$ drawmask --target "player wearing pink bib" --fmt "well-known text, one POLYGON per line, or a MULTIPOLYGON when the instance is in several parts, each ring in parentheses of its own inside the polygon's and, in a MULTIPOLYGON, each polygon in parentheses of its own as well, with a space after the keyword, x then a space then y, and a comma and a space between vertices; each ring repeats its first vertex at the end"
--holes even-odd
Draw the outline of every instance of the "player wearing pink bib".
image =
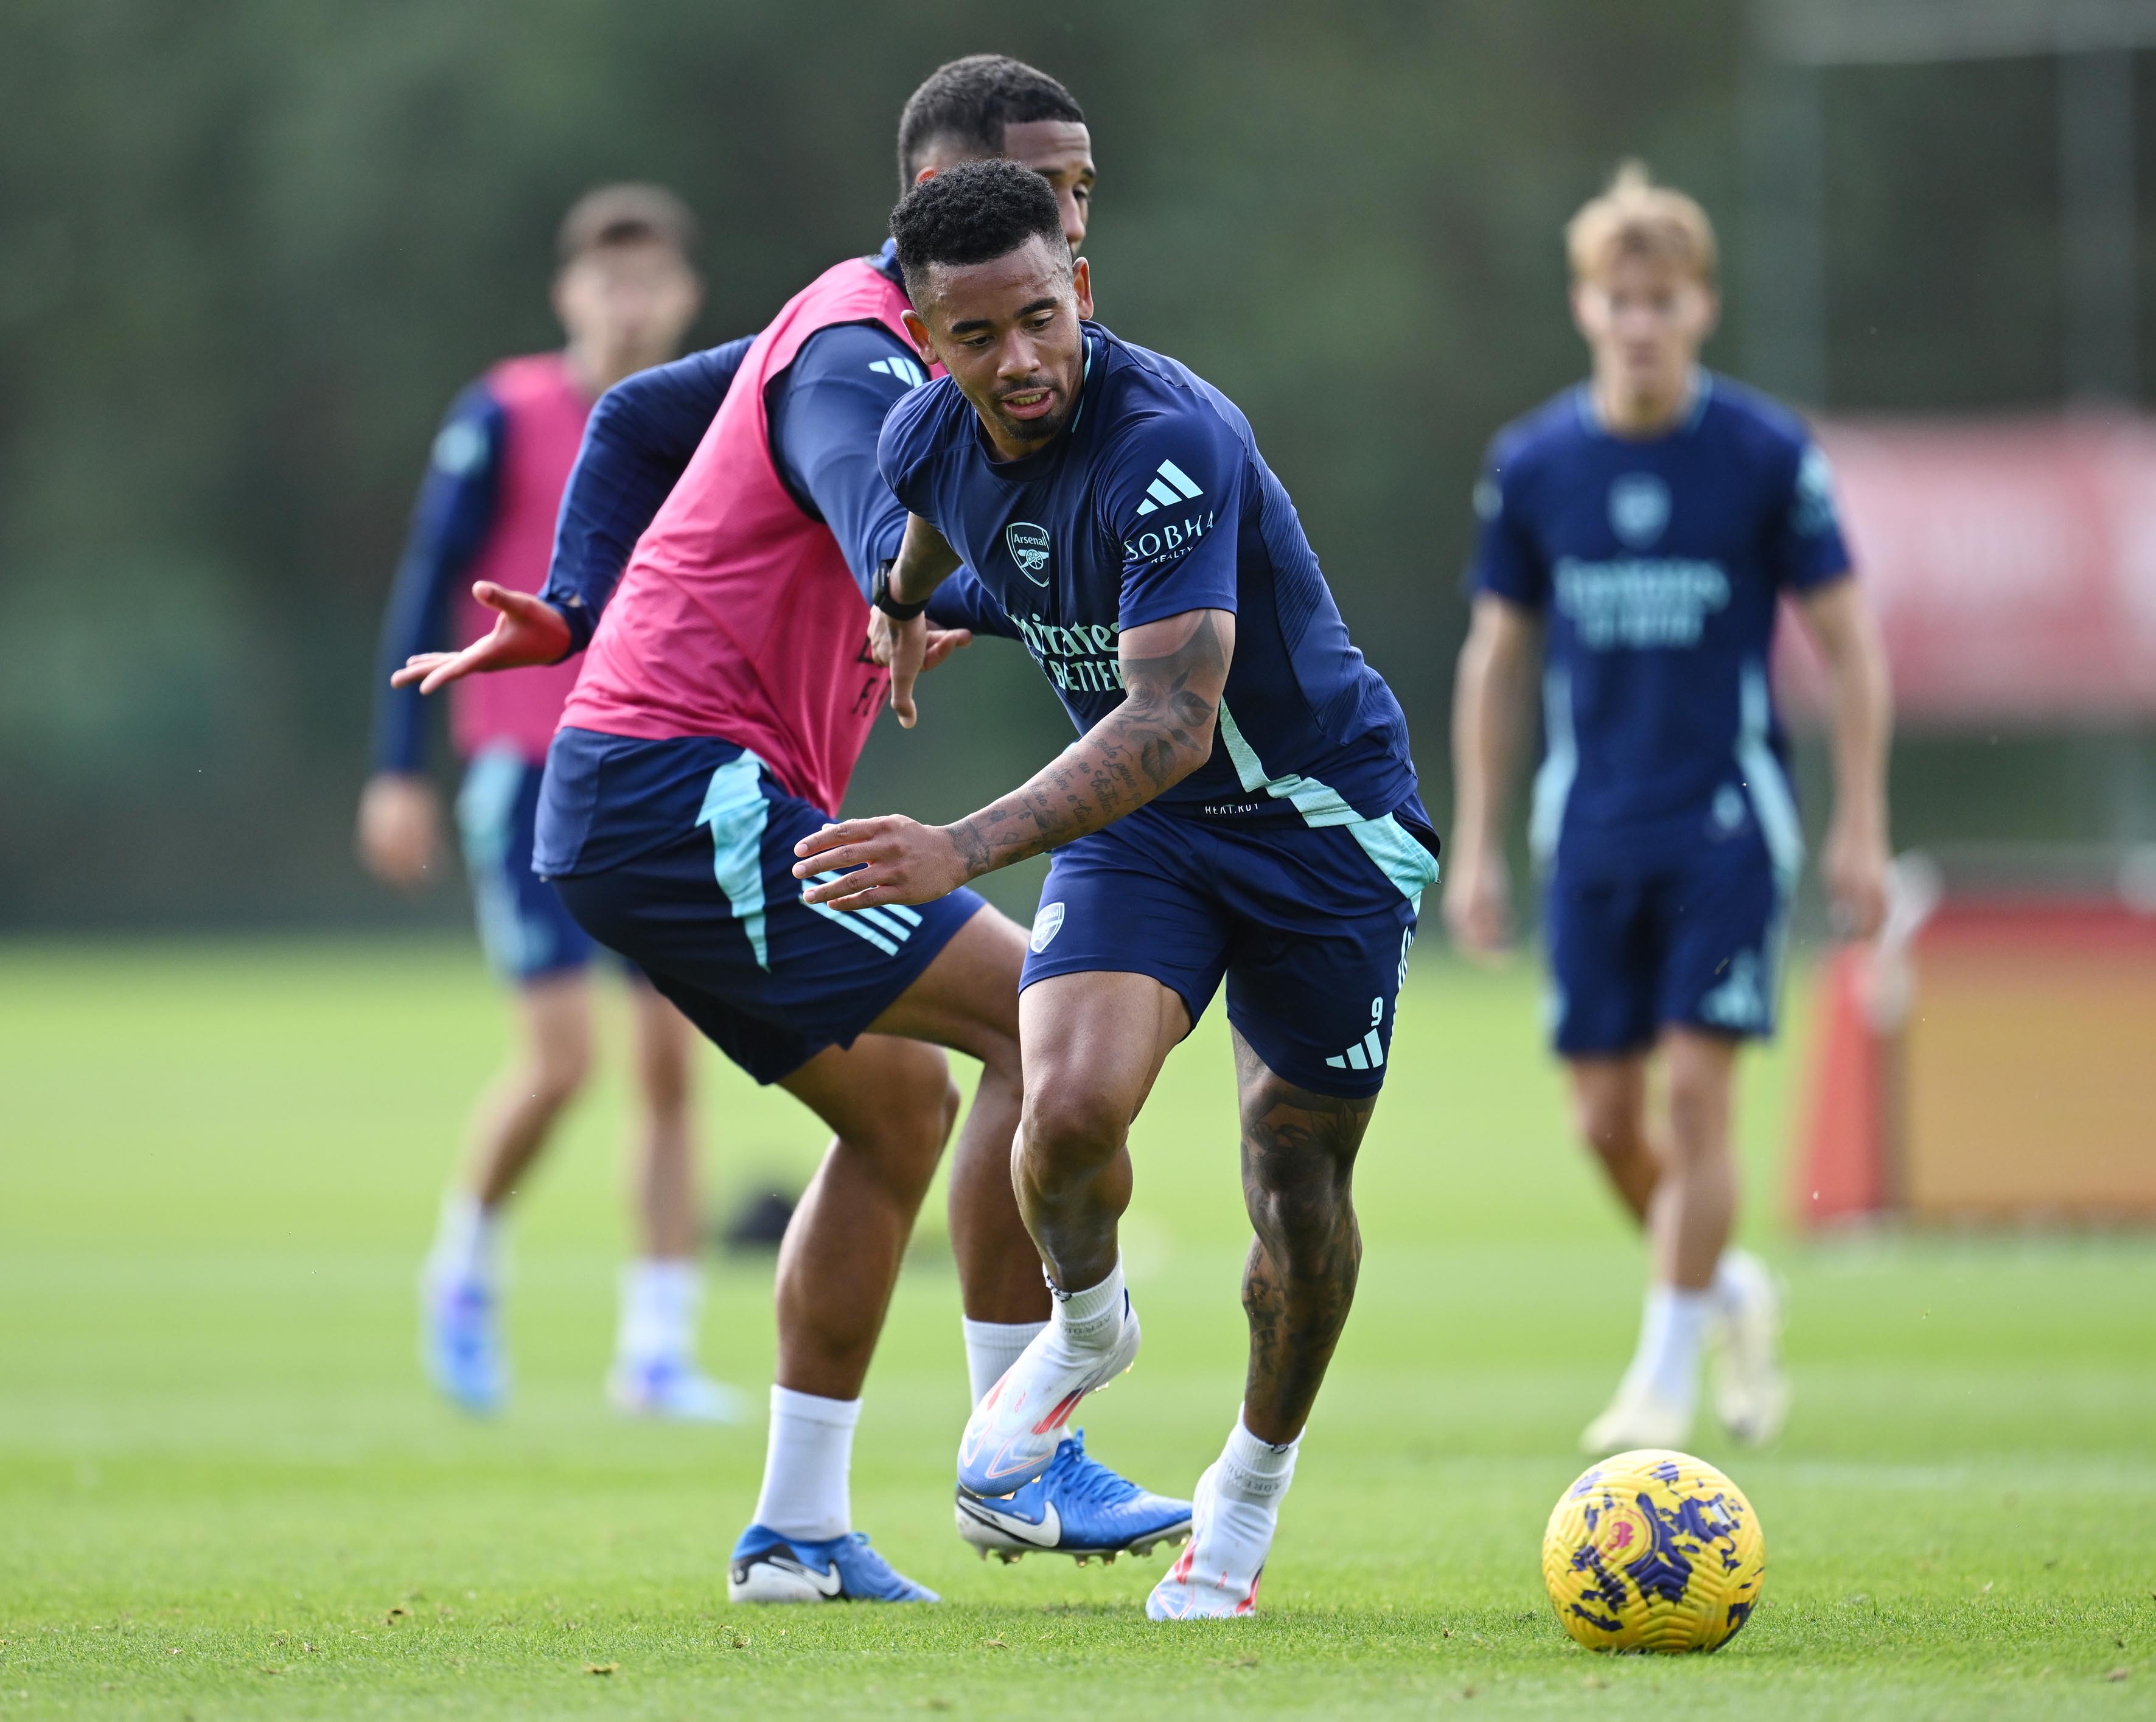
MULTIPOLYGON (((476 389, 499 410, 490 525, 464 573, 470 582, 486 581, 519 589, 534 589, 533 576, 550 561, 555 517, 593 402, 565 352, 555 351, 506 360, 486 372, 476 389)), ((452 743, 459 756, 470 761, 491 751, 510 751, 540 765, 577 675, 572 664, 531 667, 516 675, 465 683, 451 693, 452 743)), ((490 613, 465 589, 456 593, 449 634, 461 638, 490 624, 490 613)), ((465 431, 458 427, 449 459, 463 459, 465 431)))
MULTIPOLYGON (((958 1112, 942 1047, 978 1058, 984 1069, 952 1171, 952 1224, 977 1399, 1046 1322, 1048 1297, 1009 1183, 1009 1147, 1022 1104, 1015 1008, 1026 935, 968 890, 898 912, 843 913, 808 903, 792 874, 794 844, 831 818, 890 684, 867 643, 877 573, 897 552, 906 516, 876 469, 876 441, 890 405, 929 379, 903 335, 904 291, 890 247, 826 269, 757 339, 712 418, 701 354, 639 378, 603 403, 565 504, 553 573, 541 599, 503 594, 495 633, 459 654, 418 658, 401 676, 429 689, 475 669, 555 659, 588 643, 585 668, 548 757, 534 861, 588 931, 636 961, 704 1033, 758 1080, 779 1083, 827 1121, 836 1136, 789 1229, 778 1268, 779 1353, 764 1489, 732 1558, 728 1593, 737 1601, 932 1600, 852 1531, 846 1478, 860 1391, 912 1222, 958 1112), (677 445, 680 424, 706 426, 663 505, 636 520, 645 451, 677 445), (598 467, 619 460, 619 479, 599 486, 598 467), (632 557, 623 540, 648 520, 632 557)), ((901 123, 904 183, 982 156, 1010 153, 1057 187, 1070 241, 1081 238, 1092 172, 1084 119, 1062 86, 1019 63, 984 55, 942 68, 914 95, 901 123)), ((1089 1458, 1075 1434, 1030 1492, 960 1515, 961 1530, 985 1551, 1142 1552, 1188 1530, 1189 1504, 1149 1495, 1089 1458)), ((931 664, 966 642, 968 628, 1011 628, 976 582, 963 581, 928 646, 931 664)))
MULTIPOLYGON (((654 187, 605 187, 579 202, 564 223, 554 303, 570 338, 566 350, 500 362, 459 397, 438 436, 384 628, 384 654, 393 664, 447 638, 467 638, 492 615, 471 594, 475 584, 531 592, 545 580, 562 494, 597 395, 627 373, 669 357, 696 310, 701 290, 686 258, 692 224, 679 201, 654 187)), ((467 765, 456 810, 483 942, 494 966, 517 988, 519 1044, 511 1065, 479 1105, 465 1169, 445 1201, 440 1229, 423 1277, 423 1357, 429 1373, 449 1397, 474 1412, 495 1409, 506 1390, 495 1253, 501 1215, 588 1069, 591 1033, 587 967, 595 946, 531 867, 532 834, 545 755, 577 672, 559 664, 465 683, 452 695, 452 741, 467 765)), ((689 1028, 678 1012, 641 981, 634 986, 643 1255, 624 1273, 622 1325, 609 1391, 625 1411, 701 1419, 727 1415, 731 1395, 702 1376, 694 1361, 696 1277, 689 1028)), ((368 865, 388 882, 410 889, 428 879, 436 848, 436 797, 423 771, 424 730, 415 690, 388 690, 377 713, 376 767, 362 799, 359 843, 368 865)))
MULTIPOLYGON (((756 752, 775 778, 795 795, 835 810, 880 708, 888 674, 861 659, 869 608, 830 525, 804 510, 768 452, 772 430, 766 392, 816 335, 873 324, 902 340, 905 293, 875 261, 854 258, 834 266, 793 297, 754 342, 689 467, 643 537, 597 628, 560 720, 563 728, 624 737, 719 736, 756 752)), ((908 356, 890 353, 896 372, 869 369, 885 356, 870 345, 860 368, 894 399, 926 376, 908 356)))

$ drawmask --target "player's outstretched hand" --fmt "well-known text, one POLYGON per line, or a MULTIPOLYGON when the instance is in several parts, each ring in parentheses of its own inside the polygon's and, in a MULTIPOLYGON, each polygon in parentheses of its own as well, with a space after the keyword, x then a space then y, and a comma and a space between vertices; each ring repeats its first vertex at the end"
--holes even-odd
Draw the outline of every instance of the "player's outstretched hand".
POLYGON ((932 902, 966 883, 971 874, 953 837, 946 828, 927 826, 901 815, 829 823, 797 843, 793 876, 806 881, 837 869, 843 876, 805 886, 803 894, 805 901, 844 910, 932 902))
POLYGON ((471 588, 477 601, 498 612, 494 628, 486 636, 457 652, 414 654, 391 676, 392 686, 401 688, 417 683, 423 695, 471 674, 557 663, 569 653, 572 642, 567 623, 558 611, 535 595, 481 580, 471 588))
POLYGON ((1509 877, 1502 855, 1463 853, 1447 871, 1443 899, 1443 916, 1455 946, 1472 958, 1486 962, 1497 962, 1507 954, 1511 940, 1509 877))

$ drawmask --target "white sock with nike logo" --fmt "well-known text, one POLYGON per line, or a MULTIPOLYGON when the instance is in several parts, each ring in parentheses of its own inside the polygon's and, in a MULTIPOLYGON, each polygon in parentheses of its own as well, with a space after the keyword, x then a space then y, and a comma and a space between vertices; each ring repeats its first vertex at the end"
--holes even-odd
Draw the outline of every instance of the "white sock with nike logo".
POLYGON ((851 1447, 862 1404, 859 1399, 842 1401, 800 1392, 774 1384, 771 1391, 771 1413, 766 1466, 754 1522, 783 1535, 808 1541, 824 1541, 846 1535, 851 1530, 850 1484, 851 1447))

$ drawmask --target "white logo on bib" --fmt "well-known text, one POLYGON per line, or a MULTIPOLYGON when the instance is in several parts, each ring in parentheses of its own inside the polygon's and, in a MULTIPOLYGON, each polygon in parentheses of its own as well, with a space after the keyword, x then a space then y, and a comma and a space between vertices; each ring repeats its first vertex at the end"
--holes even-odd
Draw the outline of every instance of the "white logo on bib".
POLYGON ((1065 921, 1066 907, 1063 902, 1042 905, 1034 923, 1029 946, 1035 955, 1043 952, 1056 936, 1065 921))

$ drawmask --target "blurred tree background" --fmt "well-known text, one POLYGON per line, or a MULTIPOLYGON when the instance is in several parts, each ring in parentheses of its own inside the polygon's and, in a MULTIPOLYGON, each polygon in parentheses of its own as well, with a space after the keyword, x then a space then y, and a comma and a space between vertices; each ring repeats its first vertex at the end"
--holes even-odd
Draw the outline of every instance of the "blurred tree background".
MULTIPOLYGON (((1740 248, 1748 37, 1738 0, 1311 4, 1100 0, 1066 23, 998 6, 561 0, 9 1, 0 29, 0 925, 266 925, 408 918, 362 876, 350 854, 379 612, 435 420, 456 387, 497 357, 555 341, 546 299, 552 228, 569 199, 603 179, 653 178, 678 187, 705 220, 710 295, 701 342, 752 331, 816 269, 877 243, 896 187, 892 132, 905 95, 941 59, 985 49, 1015 53, 1057 74, 1087 108, 1102 178, 1090 252, 1106 322, 1187 361, 1242 403, 1301 510, 1358 639, 1407 703, 1433 811, 1446 807, 1445 721, 1474 468, 1489 433, 1582 368, 1564 312, 1560 224, 1625 154, 1699 194, 1740 248)), ((1993 410, 2060 397, 2054 67, 2011 59, 1976 67, 1828 74, 1830 408, 1993 410)), ((988 643, 928 686, 923 730, 880 729, 855 783, 855 805, 950 816, 1029 769, 1068 735, 1059 710, 1021 655, 988 643)), ((2102 826, 2102 752, 1980 738, 1904 749, 1902 835, 2102 826)), ((1743 371, 1748 306, 1738 291, 1710 358, 1743 371)), ((2156 164, 2153 126, 2142 143, 2144 254, 2156 164)), ((422 913, 461 920, 458 893, 436 891, 422 913)))

